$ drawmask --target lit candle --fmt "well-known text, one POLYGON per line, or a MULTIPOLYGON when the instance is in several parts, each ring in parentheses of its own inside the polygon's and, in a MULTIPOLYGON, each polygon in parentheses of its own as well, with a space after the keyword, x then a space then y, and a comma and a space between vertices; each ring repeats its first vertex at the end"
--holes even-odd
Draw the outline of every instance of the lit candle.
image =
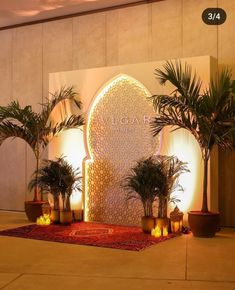
POLYGON ((179 231, 180 226, 178 221, 175 221, 173 224, 175 234, 176 233, 179 231))
POLYGON ((165 225, 163 228, 163 235, 164 237, 168 236, 168 229, 165 225))
POLYGON ((38 225, 50 225, 51 220, 50 222, 50 216, 48 214, 44 214, 44 215, 37 218, 36 223, 38 225))
POLYGON ((156 226, 155 229, 155 237, 161 237, 162 232, 160 227, 158 226, 156 226))
POLYGON ((151 231, 151 235, 154 236, 155 236, 155 231, 154 227, 151 231))

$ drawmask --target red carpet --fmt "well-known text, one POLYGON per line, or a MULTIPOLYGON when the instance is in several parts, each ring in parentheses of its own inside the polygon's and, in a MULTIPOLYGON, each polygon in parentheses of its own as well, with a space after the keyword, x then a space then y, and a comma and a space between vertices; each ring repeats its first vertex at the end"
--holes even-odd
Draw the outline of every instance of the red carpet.
POLYGON ((176 236, 171 234, 166 237, 156 238, 142 232, 141 228, 103 224, 97 223, 82 222, 78 223, 75 223, 69 226, 55 225, 44 226, 30 225, 8 230, 0 231, 0 235, 5 236, 9 236, 48 241, 85 245, 118 249, 135 251, 139 251, 163 241, 167 240, 176 236))

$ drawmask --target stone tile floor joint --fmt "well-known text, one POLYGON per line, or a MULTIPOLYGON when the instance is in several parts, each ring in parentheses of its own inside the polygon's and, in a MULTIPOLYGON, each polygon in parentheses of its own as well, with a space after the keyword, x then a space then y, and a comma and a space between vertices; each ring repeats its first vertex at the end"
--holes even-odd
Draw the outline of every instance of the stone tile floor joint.
POLYGON ((10 281, 0 288, 0 290, 2 290, 9 286, 10 284, 14 282, 25 274, 22 273, 20 274, 16 277, 10 281))
POLYGON ((187 282, 187 275, 188 261, 188 237, 186 237, 185 241, 186 239, 186 248, 185 261, 186 261, 185 264, 185 279, 187 282))

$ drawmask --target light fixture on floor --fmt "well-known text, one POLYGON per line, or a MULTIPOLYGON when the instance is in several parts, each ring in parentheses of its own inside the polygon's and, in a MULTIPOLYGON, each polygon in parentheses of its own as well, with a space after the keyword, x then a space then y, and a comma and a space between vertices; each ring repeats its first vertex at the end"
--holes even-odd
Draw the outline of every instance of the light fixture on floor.
POLYGON ((170 213, 170 217, 171 229, 172 233, 180 233, 182 232, 183 220, 183 212, 181 212, 177 206, 176 206, 174 210, 170 213))

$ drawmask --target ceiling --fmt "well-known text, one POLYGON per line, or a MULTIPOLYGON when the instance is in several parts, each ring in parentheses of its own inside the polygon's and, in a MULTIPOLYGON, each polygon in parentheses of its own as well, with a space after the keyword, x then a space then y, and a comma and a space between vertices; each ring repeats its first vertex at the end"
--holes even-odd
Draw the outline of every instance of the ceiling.
POLYGON ((0 0, 0 28, 11 26, 37 21, 73 14, 85 12, 116 6, 145 1, 131 0, 0 0))

